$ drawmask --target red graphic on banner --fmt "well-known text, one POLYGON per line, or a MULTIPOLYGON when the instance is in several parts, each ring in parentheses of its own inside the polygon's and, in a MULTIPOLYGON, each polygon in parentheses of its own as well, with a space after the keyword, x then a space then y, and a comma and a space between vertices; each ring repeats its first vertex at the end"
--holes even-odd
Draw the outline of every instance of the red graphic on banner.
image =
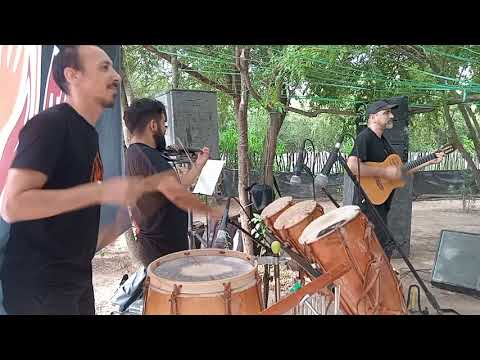
POLYGON ((57 54, 53 53, 50 63, 46 84, 44 95, 44 99, 43 110, 45 110, 49 108, 59 104, 65 102, 66 98, 66 94, 62 92, 62 91, 54 80, 52 72, 52 66, 53 60, 56 55, 57 54))
POLYGON ((40 52, 35 52, 25 46, 0 45, 0 78, 2 78, 2 86, 0 86, 0 167, 0 193, 4 188, 8 170, 14 158, 20 132, 26 122, 40 110, 45 110, 66 101, 66 96, 54 81, 52 73, 52 64, 57 51, 53 51, 49 64, 47 79, 45 84, 43 107, 39 109, 38 99, 40 88, 36 86, 40 83, 41 71, 38 71, 41 60, 39 56, 40 52))

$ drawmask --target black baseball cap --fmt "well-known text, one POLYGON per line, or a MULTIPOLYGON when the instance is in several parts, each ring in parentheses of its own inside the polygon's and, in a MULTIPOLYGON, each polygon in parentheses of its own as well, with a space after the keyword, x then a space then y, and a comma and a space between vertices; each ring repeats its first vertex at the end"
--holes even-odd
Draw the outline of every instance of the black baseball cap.
POLYGON ((392 109, 398 107, 398 104, 390 104, 386 101, 384 100, 381 100, 370 103, 367 108, 367 114, 375 114, 383 110, 392 109))

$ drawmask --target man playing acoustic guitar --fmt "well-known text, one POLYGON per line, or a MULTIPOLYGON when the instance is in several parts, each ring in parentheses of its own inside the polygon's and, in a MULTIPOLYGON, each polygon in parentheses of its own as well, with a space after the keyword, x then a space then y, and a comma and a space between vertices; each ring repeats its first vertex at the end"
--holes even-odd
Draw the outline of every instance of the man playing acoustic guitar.
MULTIPOLYGON (((389 182, 399 182, 404 174, 409 175, 429 165, 441 162, 445 154, 441 151, 434 154, 436 156, 430 155, 432 159, 416 167, 404 169, 409 171, 402 171, 402 167, 393 165, 379 166, 374 164, 384 162, 388 156, 396 153, 383 135, 385 130, 393 128, 393 122, 394 116, 391 110, 399 105, 389 104, 387 101, 381 100, 369 104, 367 108, 368 120, 368 127, 361 131, 358 135, 351 153, 348 159, 348 165, 351 170, 358 178, 360 173, 360 182, 365 192, 376 208, 386 225, 387 217, 390 208, 394 192, 393 190, 383 203, 371 200, 374 194, 370 195, 368 190, 362 181, 364 178, 372 181, 377 184, 380 190, 384 189, 382 181, 389 182), (366 163, 371 161, 371 165, 366 163)), ((359 193, 358 189, 354 188, 353 204, 358 205, 365 214, 374 225, 375 232, 388 258, 390 259, 394 248, 394 244, 389 244, 387 234, 381 230, 381 225, 376 221, 374 216, 367 209, 367 205, 359 193)))

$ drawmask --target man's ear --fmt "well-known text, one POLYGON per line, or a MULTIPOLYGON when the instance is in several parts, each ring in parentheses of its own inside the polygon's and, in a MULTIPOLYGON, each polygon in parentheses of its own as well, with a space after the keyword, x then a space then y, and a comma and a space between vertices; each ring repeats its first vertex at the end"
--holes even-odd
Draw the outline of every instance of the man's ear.
POLYGON ((154 120, 156 119, 151 119, 149 122, 149 127, 152 132, 154 132, 158 130, 158 125, 156 121, 154 120))
POLYGON ((78 72, 74 69, 70 67, 66 67, 64 70, 64 76, 68 83, 74 83, 78 78, 78 72))

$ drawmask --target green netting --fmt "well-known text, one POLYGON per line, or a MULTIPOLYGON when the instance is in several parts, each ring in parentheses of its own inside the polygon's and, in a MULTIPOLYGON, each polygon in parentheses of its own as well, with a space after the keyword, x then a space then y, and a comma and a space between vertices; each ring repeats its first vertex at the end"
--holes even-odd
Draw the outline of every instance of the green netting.
MULTIPOLYGON (((319 45, 317 46, 287 46, 282 49, 271 46, 261 46, 257 47, 265 49, 264 53, 274 54, 281 67, 282 58, 288 59, 288 55, 294 54, 299 62, 299 67, 304 66, 309 69, 304 75, 304 81, 311 81, 315 86, 360 91, 374 95, 378 93, 395 93, 409 96, 413 99, 423 97, 435 99, 444 97, 447 92, 460 92, 465 101, 467 94, 480 93, 480 84, 462 76, 460 69, 476 69, 476 65, 480 63, 480 49, 476 46, 451 46, 457 52, 453 54, 447 52, 436 46, 417 46, 427 54, 432 54, 458 64, 458 71, 454 74, 440 74, 415 67, 399 61, 398 65, 400 70, 417 73, 424 81, 403 78, 399 74, 394 77, 386 76, 373 67, 363 66, 359 68, 353 60, 350 65, 341 64, 336 61, 338 55, 348 53, 348 48, 335 45, 319 45)), ((187 64, 195 62, 194 70, 207 74, 216 74, 220 76, 235 74, 235 61, 232 49, 222 49, 218 46, 219 51, 208 52, 204 47, 194 46, 178 46, 179 50, 175 52, 170 51, 168 47, 161 46, 161 51, 177 56, 179 60, 187 64)), ((255 58, 252 54, 250 61, 251 66, 258 70, 266 69, 271 60, 267 55, 261 56, 257 53, 255 58)), ((344 97, 319 96, 314 97, 309 97, 319 103, 344 102, 352 102, 344 97)), ((362 62, 361 56, 368 58, 369 53, 359 53, 357 63, 362 62)), ((352 52, 356 50, 352 45, 352 52)))

